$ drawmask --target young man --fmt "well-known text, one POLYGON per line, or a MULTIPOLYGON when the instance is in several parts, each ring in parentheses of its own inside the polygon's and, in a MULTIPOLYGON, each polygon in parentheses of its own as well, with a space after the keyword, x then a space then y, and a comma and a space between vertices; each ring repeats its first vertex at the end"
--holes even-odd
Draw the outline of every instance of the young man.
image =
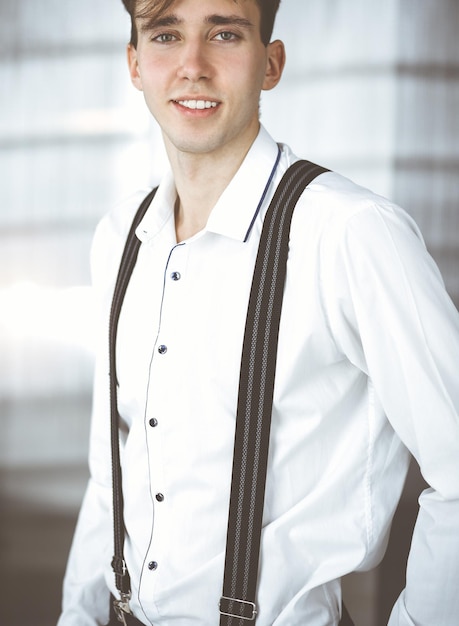
MULTIPOLYGON (((128 5, 134 26, 128 57, 131 77, 162 129, 170 167, 137 231, 142 247, 123 304, 117 339, 117 372, 126 537, 125 557, 132 584, 131 611, 136 623, 159 626, 214 626, 219 621, 218 602, 221 596, 241 351, 250 285, 264 216, 282 175, 297 159, 285 145, 278 146, 259 123, 259 93, 279 83, 285 60, 282 42, 269 42, 278 2, 255 0, 135 0, 128 5)), ((257 626, 331 626, 339 623, 341 608, 340 578, 350 572, 374 567, 383 556, 392 517, 403 486, 411 451, 431 487, 423 494, 407 570, 407 585, 392 612, 390 626, 454 626, 459 618, 459 433, 457 367, 459 360, 459 319, 415 225, 400 208, 329 171, 315 180, 301 196, 293 216, 279 341, 257 597, 257 626)), ((66 575, 63 610, 58 626, 93 626, 109 622, 109 593, 118 596, 110 564, 113 555, 107 345, 104 329, 97 366, 90 454, 91 478, 83 504, 66 575)), ((94 283, 100 298, 102 326, 106 328, 119 260, 130 223, 141 200, 142 195, 132 198, 99 225, 93 251, 94 283)))

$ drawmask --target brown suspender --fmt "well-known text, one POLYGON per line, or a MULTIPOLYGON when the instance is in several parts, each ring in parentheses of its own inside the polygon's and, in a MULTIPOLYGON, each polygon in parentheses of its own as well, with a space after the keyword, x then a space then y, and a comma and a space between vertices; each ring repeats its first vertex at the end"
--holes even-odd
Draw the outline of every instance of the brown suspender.
POLYGON ((116 586, 120 594, 120 599, 114 602, 115 611, 120 622, 125 623, 125 613, 129 613, 129 601, 131 596, 130 579, 124 558, 124 545, 125 533, 123 515, 123 500, 119 440, 119 418, 117 397, 116 342, 119 316, 129 280, 136 262, 141 241, 135 236, 135 230, 143 217, 156 192, 156 187, 145 198, 138 209, 129 231, 120 264, 111 305, 109 328, 109 355, 110 389, 111 439, 113 507, 114 531, 114 555, 111 563, 115 576, 116 586))
POLYGON ((327 170, 305 161, 298 161, 287 171, 278 187, 265 217, 255 266, 248 308, 241 364, 232 479, 227 538, 223 593, 220 603, 220 626, 243 626, 244 622, 256 619, 256 591, 270 430, 279 328, 287 261, 291 218, 296 204, 305 187, 317 176, 327 170))

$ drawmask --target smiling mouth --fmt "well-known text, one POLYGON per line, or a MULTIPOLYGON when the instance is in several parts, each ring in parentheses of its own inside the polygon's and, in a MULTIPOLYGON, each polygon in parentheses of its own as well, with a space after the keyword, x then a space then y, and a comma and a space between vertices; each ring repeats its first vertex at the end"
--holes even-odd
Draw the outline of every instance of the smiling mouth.
POLYGON ((219 103, 214 101, 202 100, 179 100, 175 102, 184 107, 189 109, 196 110, 202 110, 216 108, 219 103))

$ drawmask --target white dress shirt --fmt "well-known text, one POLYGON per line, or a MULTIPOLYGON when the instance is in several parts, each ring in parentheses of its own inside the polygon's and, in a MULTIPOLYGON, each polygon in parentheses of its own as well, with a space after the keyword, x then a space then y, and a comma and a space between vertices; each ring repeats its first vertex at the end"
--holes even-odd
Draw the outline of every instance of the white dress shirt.
MULTIPOLYGON (((340 576, 377 565, 384 552, 392 517, 403 486, 411 450, 431 488, 424 492, 409 561, 407 586, 392 612, 390 626, 453 626, 459 624, 459 383, 459 318, 414 223, 399 207, 334 173, 325 173, 314 181, 301 198, 294 212, 280 334, 260 563, 257 626, 329 626, 340 621, 340 576)), ((248 297, 263 217, 282 174, 296 158, 286 146, 278 146, 262 127, 247 157, 213 209, 205 229, 186 241, 176 242, 174 219, 175 188, 171 172, 166 175, 137 232, 142 244, 120 318, 117 348, 120 411, 122 418, 122 462, 127 537, 125 555, 132 582, 132 611, 144 624, 158 626, 217 626, 222 583, 240 359, 248 297), (260 203, 273 168, 273 179, 260 203)), ((111 471, 109 433, 107 319, 117 268, 129 225, 144 194, 138 194, 103 220, 97 231, 93 251, 93 275, 101 312, 101 346, 97 364, 90 450, 91 477, 74 540, 65 580, 64 607, 59 626, 94 626, 108 621, 109 589, 116 594, 112 569, 111 471)))

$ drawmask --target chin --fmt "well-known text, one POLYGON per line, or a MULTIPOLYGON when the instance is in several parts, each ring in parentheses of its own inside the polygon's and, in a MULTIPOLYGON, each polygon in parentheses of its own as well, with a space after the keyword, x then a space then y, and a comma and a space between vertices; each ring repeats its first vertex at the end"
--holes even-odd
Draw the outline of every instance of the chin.
POLYGON ((215 152, 222 146, 218 142, 214 142, 210 140, 206 140, 202 138, 191 138, 187 139, 182 137, 176 141, 172 142, 175 148, 179 151, 184 153, 195 154, 205 154, 215 152))

